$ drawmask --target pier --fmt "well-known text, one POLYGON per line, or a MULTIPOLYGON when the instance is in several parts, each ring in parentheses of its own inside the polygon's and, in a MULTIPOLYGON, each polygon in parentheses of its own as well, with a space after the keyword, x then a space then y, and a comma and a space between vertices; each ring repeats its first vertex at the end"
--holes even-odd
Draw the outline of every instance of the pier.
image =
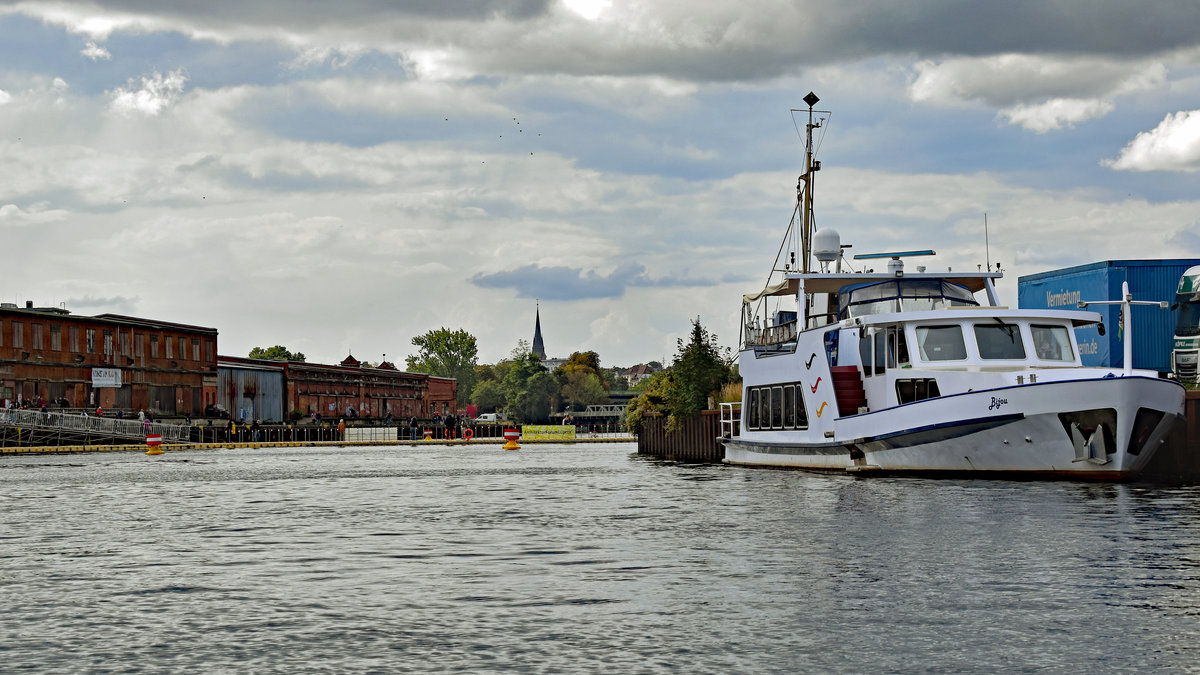
MULTIPOLYGON (((165 451, 240 448, 392 446, 442 445, 457 446, 505 444, 504 428, 523 429, 522 425, 481 425, 471 428, 471 438, 464 438, 463 429, 448 430, 442 425, 422 424, 414 438, 408 426, 351 426, 342 431, 331 425, 265 425, 254 427, 244 424, 191 425, 89 416, 73 413, 9 410, 0 412, 0 455, 122 451, 145 450, 147 434, 160 435, 165 451)), ((547 427, 530 427, 531 434, 522 434, 521 444, 550 444, 633 443, 636 439, 624 432, 596 428, 554 425, 547 427)))

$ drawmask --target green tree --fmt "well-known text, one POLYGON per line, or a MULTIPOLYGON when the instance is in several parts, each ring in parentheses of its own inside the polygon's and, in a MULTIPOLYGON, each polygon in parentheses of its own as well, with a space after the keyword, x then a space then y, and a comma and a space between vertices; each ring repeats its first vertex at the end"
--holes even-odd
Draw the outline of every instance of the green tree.
POLYGON ((670 369, 666 369, 655 373, 639 382, 636 389, 642 392, 632 399, 627 406, 624 417, 626 425, 630 432, 636 435, 641 431, 644 416, 652 414, 667 414, 667 402, 673 395, 674 383, 670 369))
POLYGON ((459 406, 465 406, 469 400, 476 381, 475 367, 478 353, 476 338, 463 329, 452 331, 443 327, 413 338, 411 343, 419 349, 418 354, 406 357, 407 369, 412 372, 420 372, 442 377, 450 377, 457 380, 457 401, 459 406))
POLYGON ((575 410, 583 410, 587 405, 608 403, 608 388, 603 385, 599 355, 593 351, 574 353, 553 372, 560 386, 560 393, 563 400, 575 410))
POLYGON ((623 376, 625 368, 617 367, 611 367, 607 368, 602 368, 599 374, 606 389, 612 391, 629 389, 628 382, 623 376))
POLYGON ((282 345, 277 345, 272 347, 266 348, 258 347, 252 348, 248 354, 249 358, 293 361, 304 362, 306 358, 304 354, 299 352, 291 352, 282 345))
POLYGON ((683 419, 696 414, 707 407, 710 396, 717 396, 723 385, 736 379, 736 371, 732 366, 733 358, 728 349, 722 350, 717 343, 717 337, 706 330, 697 319, 693 323, 690 340, 686 345, 681 338, 677 342, 677 353, 671 366, 639 384, 642 393, 631 401, 626 410, 626 424, 634 434, 640 431, 643 417, 647 414, 656 413, 667 415, 667 429, 675 429, 683 419))
POLYGON ((609 399, 608 391, 597 374, 580 369, 565 370, 563 377, 559 378, 562 399, 576 411, 584 410, 589 405, 596 405, 608 403, 609 399))
POLYGON ((558 380, 542 366, 537 356, 531 353, 510 361, 502 382, 505 391, 507 412, 525 422, 534 422, 548 419, 549 413, 556 409, 559 389, 558 380))
POLYGON ((544 369, 533 374, 526 382, 523 390, 517 393, 514 401, 509 407, 509 411, 514 411, 523 422, 541 422, 548 421, 550 414, 556 406, 559 386, 555 377, 544 369))
POLYGON ((527 356, 531 353, 531 347, 529 341, 523 339, 519 339, 516 345, 510 353, 510 361, 519 361, 527 356))
POLYGON ((593 351, 585 352, 574 352, 560 368, 580 368, 585 369, 593 373, 599 374, 601 369, 599 355, 593 351))
POLYGON ((506 394, 503 386, 497 379, 489 379, 478 382, 471 394, 471 402, 478 407, 480 412, 495 412, 503 409, 506 403, 506 394))
POLYGON ((727 349, 723 351, 717 343, 717 337, 706 330, 697 319, 693 323, 690 341, 685 345, 682 339, 677 340, 678 352, 672 367, 676 387, 668 408, 671 416, 679 419, 698 413, 708 406, 709 397, 715 395, 723 385, 732 379, 732 358, 727 349))

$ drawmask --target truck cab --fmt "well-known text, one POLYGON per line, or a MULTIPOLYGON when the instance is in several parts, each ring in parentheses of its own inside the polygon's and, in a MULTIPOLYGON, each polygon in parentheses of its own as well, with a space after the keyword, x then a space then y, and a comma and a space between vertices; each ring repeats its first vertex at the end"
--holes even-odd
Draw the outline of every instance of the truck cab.
POLYGON ((1173 341, 1172 360, 1172 370, 1181 381, 1190 384, 1196 384, 1198 379, 1198 362, 1200 362, 1200 266, 1195 266, 1188 269, 1180 278, 1176 292, 1175 305, 1177 312, 1177 318, 1173 341))

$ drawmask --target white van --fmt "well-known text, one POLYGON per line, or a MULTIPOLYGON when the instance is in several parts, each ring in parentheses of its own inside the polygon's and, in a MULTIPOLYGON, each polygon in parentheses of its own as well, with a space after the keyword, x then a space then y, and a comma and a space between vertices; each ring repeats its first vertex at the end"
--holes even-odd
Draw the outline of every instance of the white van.
POLYGON ((500 421, 498 413, 486 413, 478 416, 474 421, 476 423, 494 423, 500 421))

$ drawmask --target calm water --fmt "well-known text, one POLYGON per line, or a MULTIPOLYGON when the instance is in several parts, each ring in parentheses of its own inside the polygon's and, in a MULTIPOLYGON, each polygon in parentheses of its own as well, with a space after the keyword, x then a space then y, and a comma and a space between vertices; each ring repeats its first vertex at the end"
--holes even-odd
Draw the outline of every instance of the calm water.
POLYGON ((1127 671, 1200 669, 1200 487, 870 478, 712 466, 674 465, 636 457, 633 446, 528 446, 512 453, 494 446, 467 448, 272 449, 171 452, 157 459, 138 453, 0 458, 0 671, 638 672, 1127 671))

